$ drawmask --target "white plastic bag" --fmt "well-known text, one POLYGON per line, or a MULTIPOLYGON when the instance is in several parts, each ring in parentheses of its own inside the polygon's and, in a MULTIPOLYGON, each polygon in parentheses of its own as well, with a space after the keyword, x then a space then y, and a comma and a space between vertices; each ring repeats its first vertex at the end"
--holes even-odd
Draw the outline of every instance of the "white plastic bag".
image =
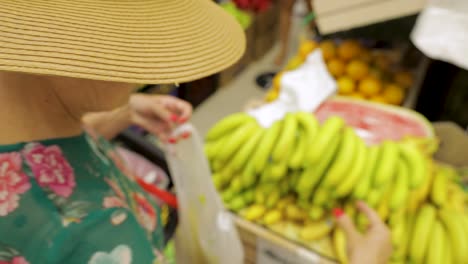
POLYGON ((465 45, 468 41, 468 0, 429 0, 426 8, 421 13, 418 18, 415 26, 411 35, 411 39, 417 48, 429 57, 449 62, 463 68, 468 69, 468 50, 465 45))
POLYGON ((179 209, 179 223, 175 238, 176 254, 176 263, 181 264, 238 264, 243 263, 243 249, 236 229, 229 214, 225 210, 221 200, 211 180, 211 172, 203 151, 203 147, 200 137, 192 125, 186 124, 177 129, 174 133, 176 137, 182 133, 189 131, 192 135, 189 139, 185 139, 174 145, 167 145, 166 156, 171 174, 175 184, 179 209))

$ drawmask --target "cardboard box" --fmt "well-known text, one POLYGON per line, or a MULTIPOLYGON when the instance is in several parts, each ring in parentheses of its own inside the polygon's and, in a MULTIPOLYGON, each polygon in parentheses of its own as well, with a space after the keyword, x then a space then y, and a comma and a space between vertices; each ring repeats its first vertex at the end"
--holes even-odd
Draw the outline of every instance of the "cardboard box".
POLYGON ((317 24, 321 34, 328 34, 385 21, 418 13, 425 6, 426 0, 349 0, 345 1, 341 0, 314 0, 314 7, 317 18, 317 24))
POLYGON ((235 78, 250 64, 253 59, 254 50, 255 44, 255 29, 252 25, 245 31, 246 37, 246 49, 244 55, 234 64, 228 68, 223 71, 219 73, 218 87, 224 86, 235 78))

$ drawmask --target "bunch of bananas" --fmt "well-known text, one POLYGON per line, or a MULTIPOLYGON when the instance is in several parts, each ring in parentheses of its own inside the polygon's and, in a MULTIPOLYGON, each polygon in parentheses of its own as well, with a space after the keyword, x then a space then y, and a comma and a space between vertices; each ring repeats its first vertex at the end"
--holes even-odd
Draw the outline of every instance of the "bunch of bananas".
MULTIPOLYGON (((431 248, 440 246, 431 242, 426 246, 418 241, 434 231, 434 236, 440 237, 441 229, 426 223, 440 221, 445 241, 451 241, 452 251, 468 252, 468 228, 465 210, 467 197, 460 185, 456 183, 456 171, 450 167, 433 162, 431 155, 437 148, 436 140, 407 138, 399 142, 385 141, 378 145, 368 146, 341 118, 334 116, 329 118, 321 125, 311 113, 297 112, 288 114, 268 128, 261 127, 254 118, 245 113, 236 113, 225 118, 210 129, 206 136, 205 151, 213 171, 213 180, 228 208, 249 220, 266 226, 292 239, 307 243, 328 237, 332 238, 336 256, 345 264, 346 248, 343 232, 330 224, 329 213, 333 207, 343 207, 362 230, 367 228, 367 218, 353 209, 355 200, 364 200, 378 212, 381 217, 391 228, 395 251, 392 260, 396 263, 410 259, 415 263, 426 263, 431 248), (427 215, 432 216, 433 220, 428 220, 427 215), (458 229, 457 236, 451 234, 458 229), (429 209, 437 214, 427 213, 429 209)), ((456 259, 468 257, 460 252, 456 259)), ((443 241, 444 259, 447 243, 443 241)))

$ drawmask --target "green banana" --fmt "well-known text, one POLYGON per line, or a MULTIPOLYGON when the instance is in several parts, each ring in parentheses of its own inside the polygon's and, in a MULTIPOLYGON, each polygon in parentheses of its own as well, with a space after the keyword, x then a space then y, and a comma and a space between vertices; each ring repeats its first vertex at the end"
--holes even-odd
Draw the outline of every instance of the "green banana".
POLYGON ((251 122, 256 120, 253 117, 244 112, 239 113, 231 114, 215 124, 208 132, 205 137, 207 141, 211 141, 216 140, 225 135, 233 131, 240 126, 246 123, 251 122))
POLYGON ((461 216, 454 212, 443 209, 439 211, 439 218, 443 224, 447 232, 448 237, 451 245, 451 249, 452 263, 465 263, 468 259, 468 238, 464 229, 464 223, 461 216))
POLYGON ((391 181, 395 174, 398 161, 399 153, 398 145, 396 143, 389 141, 385 141, 381 146, 381 150, 379 155, 378 164, 375 172, 375 176, 373 184, 375 186, 381 186, 391 181))
POLYGON ((313 146, 313 142, 318 133, 319 125, 318 120, 311 114, 307 112, 296 112, 296 118, 300 127, 302 128, 303 133, 303 137, 300 143, 304 146, 297 146, 303 149, 297 150, 300 154, 296 154, 300 156, 290 162, 294 162, 290 166, 293 168, 299 163, 301 167, 306 167, 308 164, 309 166, 307 157, 308 153, 310 147, 313 146), (300 152, 299 151, 304 151, 300 152))
POLYGON ((330 198, 331 196, 331 191, 325 188, 318 188, 313 194, 312 201, 313 205, 320 206, 324 205, 330 198))
POLYGON ((248 188, 252 186, 256 183, 257 179, 257 175, 255 174, 255 170, 254 163, 251 161, 249 161, 242 172, 240 176, 242 184, 244 188, 248 188))
POLYGON ((239 193, 243 190, 243 186, 240 177, 234 177, 230 183, 228 188, 233 192, 235 193, 239 193))
POLYGON ((330 188, 337 186, 346 176, 352 167, 355 160, 358 142, 353 129, 348 127, 344 130, 342 142, 341 141, 337 155, 333 163, 330 168, 327 172, 323 180, 323 186, 330 188))
POLYGON ((290 154, 293 149, 294 144, 298 129, 298 124, 295 115, 289 112, 284 118, 283 125, 279 139, 271 154, 272 160, 274 162, 278 162, 287 161, 290 154))
POLYGON ((280 196, 280 191, 278 189, 274 189, 271 193, 270 192, 266 198, 265 206, 269 209, 272 209, 276 204, 279 200, 281 195, 280 196))
POLYGON ((386 188, 384 187, 377 188, 373 187, 369 192, 365 200, 371 207, 375 209, 379 203, 385 192, 386 188))
POLYGON ((430 264, 439 264, 444 263, 444 259, 446 254, 445 252, 446 248, 445 249, 446 237, 444 227, 440 221, 436 220, 433 226, 433 229, 429 231, 431 232, 429 244, 426 256, 426 260, 425 263, 430 264))
POLYGON ((318 161, 329 146, 330 143, 338 134, 341 131, 345 124, 342 118, 334 116, 327 119, 323 125, 319 129, 317 135, 313 139, 311 146, 311 150, 307 153, 306 157, 306 161, 310 164, 312 164, 318 161))
POLYGON ((374 173, 377 162, 379 151, 379 146, 371 146, 368 151, 368 154, 364 172, 359 184, 358 184, 354 190, 353 195, 355 198, 363 200, 367 195, 370 191, 371 185, 374 175, 374 173))
POLYGON ((412 240, 409 253, 411 260, 417 263, 424 263, 424 258, 427 253, 429 243, 430 233, 433 228, 436 218, 436 209, 432 205, 426 204, 419 211, 415 221, 414 228, 412 235, 412 240))
POLYGON ((281 130, 282 122, 278 121, 273 124, 266 132, 260 142, 254 156, 252 157, 252 161, 254 164, 255 169, 255 173, 262 173, 268 161, 272 151, 274 147, 281 130))
POLYGON ((255 150, 259 142, 265 131, 264 129, 260 129, 256 131, 255 131, 251 138, 249 138, 246 142, 239 150, 235 155, 231 161, 232 168, 237 171, 237 170, 241 170, 245 165, 248 159, 252 157, 255 150))
POLYGON ((289 167, 296 170, 299 169, 304 166, 305 161, 304 160, 308 147, 308 142, 307 133, 303 130, 301 129, 300 128, 296 137, 293 152, 288 162, 289 167))
POLYGON ((288 171, 287 163, 283 161, 284 162, 279 162, 272 164, 271 168, 270 169, 269 180, 277 182, 285 177, 288 171))
POLYGON ((422 153, 415 147, 410 145, 400 144, 399 150, 401 155, 403 159, 405 159, 410 166, 409 170, 411 178, 410 179, 410 185, 412 189, 419 187, 424 181, 424 179, 427 175, 428 167, 427 163, 422 153))
POLYGON ((398 162, 397 169, 396 178, 392 186, 393 192, 392 190, 392 195, 390 199, 390 203, 389 205, 391 210, 396 210, 400 208, 405 204, 409 196, 410 187, 409 184, 409 180, 410 174, 409 176, 408 166, 405 161, 400 159, 399 164, 398 162))
POLYGON ((301 198, 308 199, 313 191, 319 184, 322 178, 326 175, 326 171, 332 162, 341 140, 341 134, 333 139, 330 143, 329 147, 324 154, 322 158, 314 166, 310 166, 307 168, 305 168, 300 177, 295 189, 301 198))
POLYGON ((352 192, 356 185, 358 186, 359 181, 364 172, 367 158, 368 150, 363 140, 356 135, 356 139, 357 145, 356 155, 354 164, 352 165, 352 169, 349 173, 347 177, 338 185, 334 192, 335 197, 340 198, 348 196, 352 192))
POLYGON ((431 199, 437 206, 441 206, 445 205, 448 199, 447 198, 447 191, 449 180, 446 174, 446 172, 444 168, 440 167, 438 167, 433 180, 432 187, 430 195, 431 199))
POLYGON ((325 213, 324 208, 320 206, 314 206, 312 205, 309 210, 309 218, 314 221, 316 221, 323 217, 323 216, 325 213))
POLYGON ((232 133, 229 141, 227 141, 223 148, 219 150, 218 158, 222 161, 227 161, 240 147, 248 139, 261 127, 255 122, 248 122, 240 126, 237 130, 232 133))

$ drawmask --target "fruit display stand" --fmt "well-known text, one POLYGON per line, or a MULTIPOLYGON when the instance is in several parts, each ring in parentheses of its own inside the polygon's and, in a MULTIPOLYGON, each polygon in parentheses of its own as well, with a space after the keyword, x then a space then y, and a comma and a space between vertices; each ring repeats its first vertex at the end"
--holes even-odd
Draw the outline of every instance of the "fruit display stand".
POLYGON ((254 118, 244 113, 237 113, 225 118, 214 126, 206 135, 205 151, 213 170, 213 181, 219 190, 227 208, 236 213, 235 222, 239 228, 246 252, 246 263, 326 263, 337 259, 341 263, 346 263, 346 242, 343 231, 333 225, 331 213, 333 208, 340 207, 352 218, 360 230, 365 230, 368 224, 367 219, 355 209, 355 200, 363 200, 373 207, 390 228, 394 252, 391 260, 399 263, 410 259, 415 263, 425 263, 424 258, 435 259, 437 263, 443 263, 441 251, 449 250, 454 254, 455 264, 467 259, 465 248, 468 244, 466 205, 466 194, 457 168, 435 161, 432 154, 439 148, 432 124, 419 114, 401 107, 390 106, 353 99, 334 98, 323 103, 314 114, 303 112, 290 113, 267 128, 259 127, 254 118), (445 249, 446 244, 445 239, 452 241, 452 248, 445 249), (437 231, 432 235, 433 226, 437 231), (433 235, 437 238, 429 239, 433 235))

